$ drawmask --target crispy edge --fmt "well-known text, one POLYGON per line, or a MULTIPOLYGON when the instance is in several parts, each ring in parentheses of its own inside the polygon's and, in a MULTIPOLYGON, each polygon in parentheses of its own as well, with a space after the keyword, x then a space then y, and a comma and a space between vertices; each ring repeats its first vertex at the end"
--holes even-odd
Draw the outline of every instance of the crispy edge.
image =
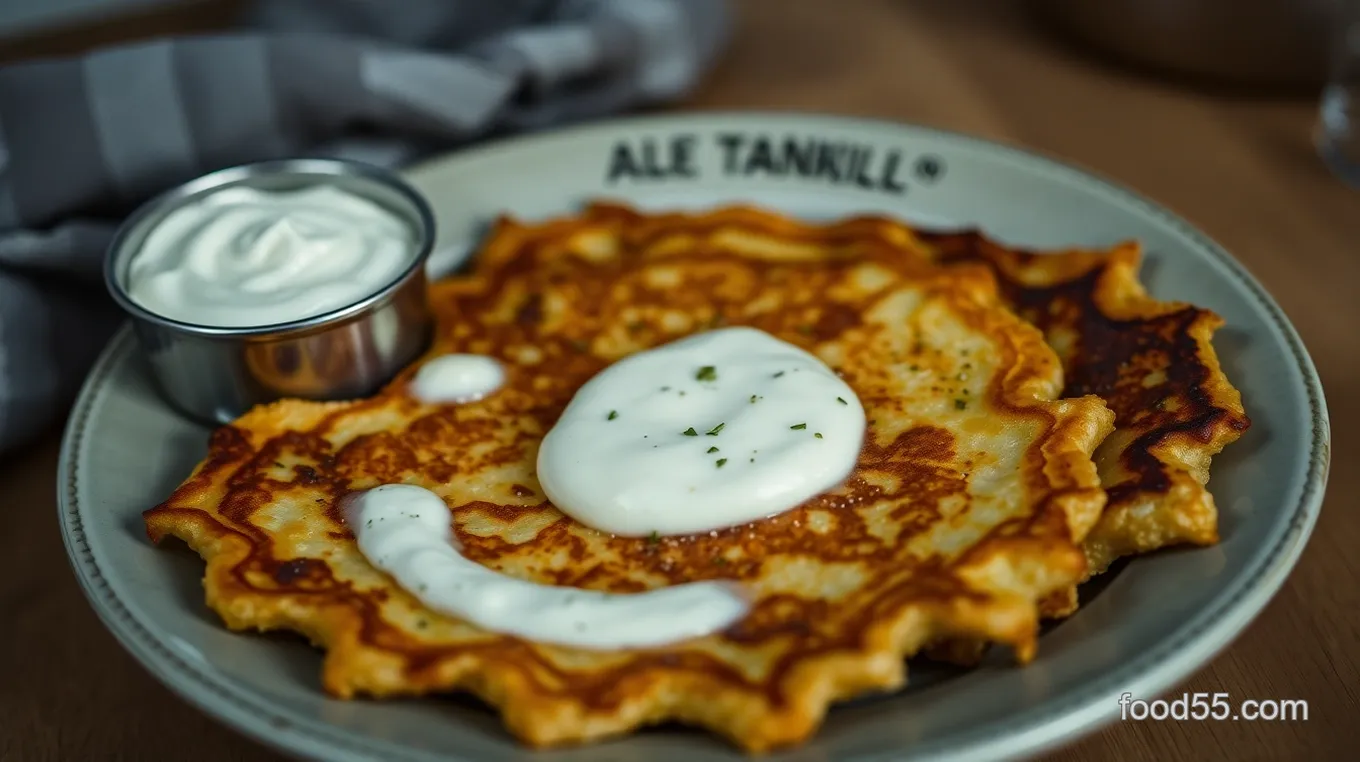
MULTIPOLYGON (((1208 486, 1212 458, 1243 435, 1250 424, 1239 393, 1226 376, 1211 339, 1225 321, 1213 311, 1197 308, 1197 313, 1185 333, 1194 341, 1196 359, 1207 371, 1199 389, 1211 409, 1221 412, 1208 425, 1193 432, 1178 430, 1165 433, 1157 443, 1146 449, 1163 465, 1170 483, 1165 491, 1140 491, 1130 498, 1111 501, 1084 544, 1092 576, 1106 570, 1115 560, 1128 555, 1141 554, 1180 544, 1204 546, 1218 543, 1218 511, 1208 486), (1174 521, 1165 520, 1174 511, 1174 521)), ((1151 297, 1137 277, 1142 259, 1140 246, 1128 242, 1112 250, 1097 283, 1093 301, 1106 317, 1125 320, 1154 317, 1190 307, 1187 303, 1163 302, 1151 297)), ((1096 460, 1122 457, 1125 450, 1111 451, 1122 442, 1112 438, 1097 449, 1096 460)), ((1134 428, 1140 437, 1149 433, 1134 428)))

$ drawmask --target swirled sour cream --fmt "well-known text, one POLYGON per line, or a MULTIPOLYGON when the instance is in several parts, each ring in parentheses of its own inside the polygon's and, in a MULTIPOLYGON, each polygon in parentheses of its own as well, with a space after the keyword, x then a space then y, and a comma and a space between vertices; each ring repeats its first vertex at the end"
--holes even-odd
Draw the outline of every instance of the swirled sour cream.
POLYGON ((396 279, 410 264, 416 248, 411 230, 399 217, 371 201, 327 184, 294 191, 273 192, 244 187, 228 187, 173 210, 153 228, 130 263, 127 290, 131 300, 153 313, 182 322, 219 327, 257 327, 313 317, 355 303, 396 279))
POLYGON ((494 358, 482 355, 464 354, 447 354, 432 358, 419 367, 411 382, 411 392, 416 398, 428 403, 466 403, 479 400, 494 392, 504 383, 505 373, 501 364, 494 358))
POLYGON ((364 556, 431 609, 463 619, 491 631, 511 634, 538 641, 594 649, 641 648, 662 645, 719 631, 743 617, 750 606, 734 585, 721 582, 696 582, 629 595, 538 584, 501 574, 461 556, 447 506, 437 494, 416 485, 385 485, 359 494, 348 501, 344 513, 364 556))
POLYGON ((706 332, 624 358, 610 366, 583 385, 542 442, 537 461, 538 480, 554 506, 584 524, 606 532, 628 536, 689 534, 741 524, 778 514, 840 484, 855 468, 866 428, 863 407, 851 388, 818 358, 793 345, 753 328, 737 327, 706 332))

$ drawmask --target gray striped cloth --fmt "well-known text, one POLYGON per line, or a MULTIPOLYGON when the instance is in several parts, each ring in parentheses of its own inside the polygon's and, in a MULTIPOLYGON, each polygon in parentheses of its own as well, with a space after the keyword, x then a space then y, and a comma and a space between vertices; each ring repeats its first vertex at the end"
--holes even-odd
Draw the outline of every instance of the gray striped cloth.
POLYGON ((304 155, 342 156, 392 166, 487 135, 546 127, 676 98, 694 85, 727 39, 730 19, 725 0, 269 0, 252 7, 239 29, 230 34, 164 39, 100 50, 81 57, 33 61, 0 67, 0 453, 50 428, 62 414, 89 365, 122 319, 104 293, 100 274, 103 254, 121 215, 159 190, 211 170, 250 161, 304 155))

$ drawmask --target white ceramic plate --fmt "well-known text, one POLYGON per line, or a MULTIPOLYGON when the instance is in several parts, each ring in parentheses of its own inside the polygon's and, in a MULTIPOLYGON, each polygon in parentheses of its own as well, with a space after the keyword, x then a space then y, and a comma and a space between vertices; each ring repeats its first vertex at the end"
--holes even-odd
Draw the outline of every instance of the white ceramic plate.
MULTIPOLYGON (((1329 455, 1328 423, 1318 376, 1296 334, 1269 295, 1226 252, 1178 217, 1141 197, 1068 166, 997 144, 922 128, 824 117, 708 114, 623 120, 490 144, 430 162, 409 173, 435 207, 440 230, 439 265, 448 268, 464 257, 492 217, 503 211, 530 218, 570 211, 591 197, 616 197, 648 208, 701 207, 742 200, 816 219, 874 210, 937 225, 976 225, 1007 242, 1038 247, 1102 245, 1137 237, 1149 252, 1145 276, 1154 295, 1209 307, 1227 319, 1215 345, 1254 422, 1248 433, 1214 462, 1212 487, 1220 509, 1222 542, 1215 547, 1159 553, 1127 563, 1077 614, 1042 636, 1038 660, 1022 669, 999 660, 967 672, 913 669, 914 686, 891 697, 863 700, 833 709, 821 731, 804 747, 772 755, 769 760, 994 760, 1032 754, 1118 718, 1121 693, 1149 699, 1195 671, 1240 632, 1280 587, 1305 544, 1321 503, 1329 455), (801 172, 781 172, 776 158, 786 138, 823 145, 801 172), (834 156, 862 155, 863 171, 830 175, 834 156)), ((491 712, 470 701, 439 699, 381 702, 331 700, 319 689, 320 653, 292 639, 229 633, 203 604, 198 558, 148 543, 139 514, 165 497, 205 452, 207 431, 180 418, 159 399, 126 331, 110 345, 86 383, 68 427, 60 467, 61 523, 75 570, 105 624, 148 669, 186 699, 241 731, 293 754, 329 760, 533 760, 540 762, 731 760, 739 755, 707 734, 669 727, 598 745, 548 753, 529 752, 514 744, 491 712)))

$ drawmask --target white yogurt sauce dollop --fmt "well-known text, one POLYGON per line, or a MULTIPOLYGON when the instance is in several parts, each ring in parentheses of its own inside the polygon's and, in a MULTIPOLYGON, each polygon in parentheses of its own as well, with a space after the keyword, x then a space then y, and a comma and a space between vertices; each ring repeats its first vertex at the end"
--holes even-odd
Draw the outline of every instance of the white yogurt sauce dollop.
POLYGON ((463 404, 480 400, 494 392, 503 385, 505 378, 504 368, 495 358, 483 355, 467 354, 446 354, 428 360, 418 369, 411 382, 411 392, 416 398, 428 403, 454 403, 463 404))
POLYGON ((542 442, 537 461, 538 480, 555 507, 589 527, 625 536, 692 534, 741 524, 781 513, 844 482, 858 461, 866 426, 864 411, 854 391, 816 356, 760 330, 736 327, 705 332, 627 357, 611 365, 582 386, 542 442))
POLYGON ((170 213, 154 227, 130 263, 127 294, 139 306, 164 317, 193 324, 220 327, 255 327, 308 318, 353 304, 395 280, 409 266, 416 251, 412 231, 398 216, 371 201, 327 184, 294 191, 276 192, 233 186, 207 195, 170 213))
POLYGON ((501 574, 462 556, 452 529, 450 512, 440 496, 417 485, 384 485, 359 494, 348 502, 344 512, 364 557, 433 610, 460 618, 494 632, 511 634, 541 642, 593 649, 642 648, 663 645, 716 632, 734 623, 746 614, 750 605, 733 584, 721 582, 697 582, 632 594, 618 594, 539 584, 501 574))

